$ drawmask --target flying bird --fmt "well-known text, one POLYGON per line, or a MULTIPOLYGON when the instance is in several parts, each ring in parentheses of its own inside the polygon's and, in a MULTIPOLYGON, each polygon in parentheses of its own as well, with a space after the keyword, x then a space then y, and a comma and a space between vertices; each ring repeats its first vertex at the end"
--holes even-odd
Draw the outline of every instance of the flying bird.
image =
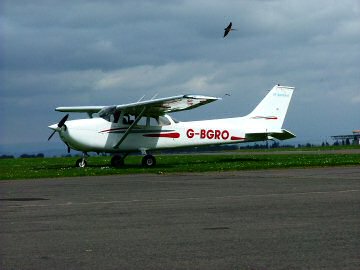
POLYGON ((224 39, 228 34, 230 31, 235 30, 237 30, 230 27, 232 27, 232 22, 230 22, 228 26, 223 30, 225 30, 224 33, 224 37, 223 35, 224 39))

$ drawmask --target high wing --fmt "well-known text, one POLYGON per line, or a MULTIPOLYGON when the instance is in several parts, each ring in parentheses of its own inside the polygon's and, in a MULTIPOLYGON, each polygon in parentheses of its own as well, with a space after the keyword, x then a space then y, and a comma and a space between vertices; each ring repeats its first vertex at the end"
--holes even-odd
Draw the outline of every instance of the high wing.
POLYGON ((105 106, 82 106, 62 107, 58 107, 54 110, 62 112, 81 112, 88 113, 90 116, 94 113, 99 113, 100 116, 104 116, 112 114, 118 111, 124 111, 129 114, 138 115, 141 113, 144 116, 149 116, 154 117, 163 115, 167 113, 193 109, 199 106, 204 105, 217 100, 221 98, 198 95, 180 95, 171 97, 142 101, 138 102, 119 105, 105 106))

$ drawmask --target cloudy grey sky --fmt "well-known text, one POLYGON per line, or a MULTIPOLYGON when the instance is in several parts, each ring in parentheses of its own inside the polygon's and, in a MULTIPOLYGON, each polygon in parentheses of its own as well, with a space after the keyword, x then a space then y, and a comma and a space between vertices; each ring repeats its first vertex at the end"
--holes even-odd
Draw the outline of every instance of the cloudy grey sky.
MULTIPOLYGON (((297 87, 284 126, 297 135, 296 141, 313 141, 320 142, 336 134, 348 133, 360 127, 360 0, 334 1, 330 0, 306 1, 289 0, 227 1, 186 1, 178 0, 136 1, 132 0, 112 1, 48 1, 15 1, 5 0, 0 3, 0 147, 25 147, 29 144, 52 148, 61 142, 58 138, 48 144, 46 140, 50 132, 47 126, 58 121, 63 115, 53 110, 56 106, 121 104, 135 101, 145 94, 149 98, 156 94, 160 97, 189 93, 222 96, 227 92, 232 95, 210 105, 175 115, 181 120, 204 119, 245 115, 264 97, 268 90, 278 83, 297 87), (231 32, 227 38, 223 39, 223 30, 231 20, 238 31, 231 32)), ((70 115, 74 119, 80 115, 70 115)))

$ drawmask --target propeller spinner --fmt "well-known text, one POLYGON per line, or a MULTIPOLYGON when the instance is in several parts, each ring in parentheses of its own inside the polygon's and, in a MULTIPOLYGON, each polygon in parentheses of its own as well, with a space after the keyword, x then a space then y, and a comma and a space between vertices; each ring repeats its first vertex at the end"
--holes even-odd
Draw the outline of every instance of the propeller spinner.
POLYGON ((54 130, 50 136, 49 135, 48 141, 52 138, 56 131, 61 131, 59 130, 63 127, 69 116, 69 114, 66 114, 59 122, 57 125, 57 128, 55 125, 49 126, 50 128, 54 130))

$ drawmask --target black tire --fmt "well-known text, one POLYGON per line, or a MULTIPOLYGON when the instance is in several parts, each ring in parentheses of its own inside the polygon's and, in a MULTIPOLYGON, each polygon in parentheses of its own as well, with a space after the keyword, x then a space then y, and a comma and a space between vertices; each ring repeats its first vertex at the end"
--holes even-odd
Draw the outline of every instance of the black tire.
POLYGON ((76 163, 76 167, 83 168, 85 168, 87 165, 87 161, 82 159, 83 158, 81 158, 77 160, 76 163))
POLYGON ((145 167, 154 167, 156 164, 156 160, 154 156, 150 155, 145 155, 142 160, 142 166, 145 167))
POLYGON ((114 168, 119 168, 124 166, 124 160, 122 156, 118 155, 114 155, 111 160, 111 166, 116 167, 114 168))

